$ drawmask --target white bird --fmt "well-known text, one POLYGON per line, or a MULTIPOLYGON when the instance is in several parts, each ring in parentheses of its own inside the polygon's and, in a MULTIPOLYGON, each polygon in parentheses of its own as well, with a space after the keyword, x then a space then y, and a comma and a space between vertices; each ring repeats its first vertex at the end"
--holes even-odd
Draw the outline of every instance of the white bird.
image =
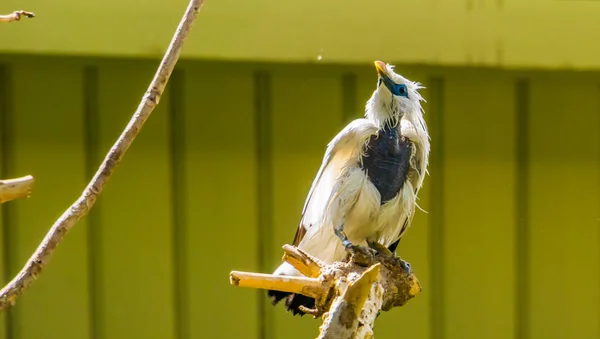
MULTIPOLYGON (((429 136, 420 101, 425 101, 418 91, 422 86, 405 78, 394 72, 394 66, 376 60, 375 65, 378 76, 377 87, 366 104, 365 117, 351 122, 328 144, 322 163, 306 199, 299 227, 296 232, 293 244, 327 263, 343 260, 347 252, 356 246, 368 246, 375 249, 383 245, 394 253, 401 238, 409 227, 415 213, 417 195, 426 175, 430 149, 429 136)), ((302 295, 276 291, 267 291, 274 305, 286 297, 286 308, 294 314, 305 314, 298 306, 314 308, 314 299, 302 295)), ((275 275, 302 276, 294 267, 284 262, 274 271, 275 275)))

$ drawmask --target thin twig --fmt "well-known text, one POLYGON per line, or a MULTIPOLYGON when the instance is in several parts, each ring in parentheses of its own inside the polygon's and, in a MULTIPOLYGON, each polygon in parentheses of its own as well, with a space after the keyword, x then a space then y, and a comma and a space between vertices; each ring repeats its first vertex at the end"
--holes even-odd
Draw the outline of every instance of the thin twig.
POLYGON ((109 178, 136 137, 151 113, 158 103, 178 59, 185 39, 204 1, 200 0, 191 0, 151 83, 130 121, 113 146, 110 150, 94 176, 79 198, 56 220, 43 240, 17 276, 0 291, 0 310, 11 307, 19 296, 32 284, 48 261, 56 247, 63 239, 68 231, 83 217, 88 213, 106 184, 109 178))
POLYGON ((0 15, 0 23, 8 22, 19 21, 23 16, 29 18, 34 18, 35 14, 33 12, 29 12, 21 10, 19 10, 7 15, 0 15))
POLYGON ((30 175, 24 177, 12 179, 0 180, 0 204, 11 200, 27 198, 31 195, 34 183, 34 178, 30 175))

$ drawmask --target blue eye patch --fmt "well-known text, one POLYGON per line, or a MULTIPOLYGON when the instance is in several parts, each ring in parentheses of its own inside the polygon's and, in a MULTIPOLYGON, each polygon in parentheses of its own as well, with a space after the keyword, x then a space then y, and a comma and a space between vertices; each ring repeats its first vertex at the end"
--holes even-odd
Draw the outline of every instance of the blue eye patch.
POLYGON ((392 93, 397 96, 402 96, 408 98, 407 88, 406 85, 402 84, 394 84, 393 87, 392 93))
POLYGON ((382 76, 384 77, 380 77, 378 81, 378 85, 380 85, 382 81, 383 82, 390 92, 394 95, 408 98, 408 94, 407 87, 405 84, 397 84, 395 83, 390 79, 386 76, 382 76))

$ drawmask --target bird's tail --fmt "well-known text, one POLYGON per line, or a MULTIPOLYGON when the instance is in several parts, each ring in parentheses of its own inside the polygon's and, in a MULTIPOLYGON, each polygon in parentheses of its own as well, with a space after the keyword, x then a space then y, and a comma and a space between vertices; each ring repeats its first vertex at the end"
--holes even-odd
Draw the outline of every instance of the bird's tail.
MULTIPOLYGON (((315 304, 315 299, 299 294, 272 290, 268 290, 267 295, 271 300, 273 305, 275 305, 284 299, 287 311, 291 311, 294 315, 299 315, 301 316, 305 314, 300 308, 300 305, 310 309, 314 308, 315 304)), ((275 270, 274 275, 297 276, 302 276, 302 274, 296 270, 293 266, 286 262, 284 262, 275 270)))

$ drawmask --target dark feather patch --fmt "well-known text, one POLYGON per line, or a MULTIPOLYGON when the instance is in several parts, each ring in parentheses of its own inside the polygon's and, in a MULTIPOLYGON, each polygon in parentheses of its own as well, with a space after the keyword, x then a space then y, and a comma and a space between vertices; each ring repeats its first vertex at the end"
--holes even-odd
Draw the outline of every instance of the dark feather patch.
POLYGON ((398 239, 398 240, 391 244, 388 248, 392 253, 396 251, 398 244, 399 246, 400 239, 398 239))
POLYGON ((285 299, 285 307, 287 311, 291 311, 293 315, 298 315, 302 316, 306 313, 300 310, 299 306, 303 306, 310 309, 314 308, 315 304, 315 299, 300 294, 296 294, 285 292, 270 290, 268 290, 267 293, 272 302, 273 306, 285 299))
POLYGON ((302 305, 307 308, 311 309, 315 307, 315 302, 314 298, 312 298, 299 294, 291 294, 286 301, 286 309, 291 312, 295 315, 303 316, 305 313, 298 308, 302 305))
POLYGON ((271 300, 273 305, 275 305, 290 294, 291 293, 272 290, 268 290, 267 293, 268 296, 271 300))
POLYGON ((362 168, 365 172, 380 194, 382 205, 395 197, 402 188, 407 179, 410 167, 410 161, 412 154, 412 143, 407 139, 401 136, 398 129, 386 127, 386 128, 379 130, 377 135, 372 135, 366 146, 365 154, 362 158, 362 168))

